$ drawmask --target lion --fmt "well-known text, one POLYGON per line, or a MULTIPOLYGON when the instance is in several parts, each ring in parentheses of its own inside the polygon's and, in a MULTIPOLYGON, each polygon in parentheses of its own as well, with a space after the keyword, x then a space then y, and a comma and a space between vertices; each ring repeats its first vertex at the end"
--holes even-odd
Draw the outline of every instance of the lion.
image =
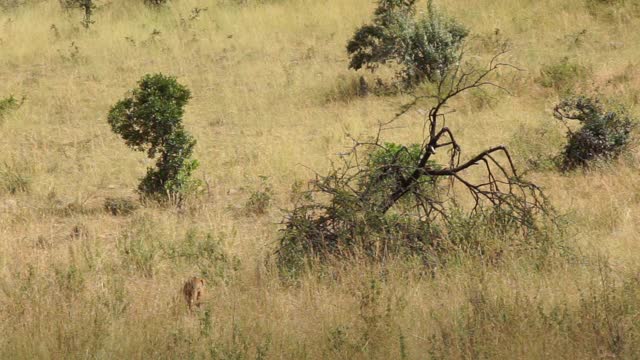
POLYGON ((188 305, 190 311, 192 310, 194 305, 198 308, 201 304, 201 300, 204 294, 205 290, 205 279, 197 277, 193 277, 186 281, 183 287, 183 294, 188 305))

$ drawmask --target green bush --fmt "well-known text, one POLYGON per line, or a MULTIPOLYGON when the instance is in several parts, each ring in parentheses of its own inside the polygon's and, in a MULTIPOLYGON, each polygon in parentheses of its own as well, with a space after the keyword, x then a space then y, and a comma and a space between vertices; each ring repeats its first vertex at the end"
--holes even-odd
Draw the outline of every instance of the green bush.
POLYGON ((589 74, 588 68, 571 61, 566 57, 558 61, 560 62, 545 65, 541 70, 540 76, 538 79, 538 83, 544 87, 554 89, 559 93, 563 95, 567 95, 573 92, 578 84, 582 83, 589 74))
MULTIPOLYGON (((394 184, 404 178, 408 178, 415 169, 415 164, 419 162, 422 152, 422 148, 420 144, 410 144, 406 146, 387 142, 381 147, 376 149, 369 154, 369 173, 363 184, 359 184, 364 188, 369 188, 370 196, 382 198, 389 195, 388 193, 394 188, 394 184)), ((428 176, 422 176, 416 186, 416 192, 403 200, 409 199, 417 194, 422 194, 435 195, 437 182, 436 179, 428 176)), ((434 161, 429 161, 427 166, 434 169, 442 168, 434 161)))
POLYGON ((462 42, 468 34, 468 30, 453 20, 437 12, 430 0, 428 4, 427 15, 416 18, 415 0, 379 0, 372 24, 365 25, 358 29, 347 45, 347 51, 351 58, 350 68, 358 70, 364 67, 373 71, 380 65, 388 63, 396 63, 400 68, 398 76, 408 88, 425 81, 435 81, 445 74, 451 65, 457 62, 462 42))
POLYGON ((116 104, 108 113, 108 121, 113 131, 121 136, 128 146, 138 151, 144 151, 150 159, 157 157, 156 168, 150 168, 138 187, 139 192, 144 196, 159 199, 171 198, 179 201, 198 187, 199 182, 191 178, 192 173, 198 166, 198 162, 191 157, 196 141, 182 126, 183 109, 190 97, 190 92, 173 77, 156 74, 144 76, 139 82, 139 88, 132 91, 130 95, 116 104))
POLYGON ((557 119, 566 123, 570 119, 581 123, 582 127, 574 132, 569 129, 567 134, 568 142, 563 153, 563 169, 568 170, 578 167, 585 167, 592 161, 597 159, 610 160, 617 157, 627 149, 631 139, 631 132, 636 122, 623 106, 615 106, 605 107, 598 98, 579 96, 565 99, 554 108, 554 115, 557 119))
POLYGON ((12 94, 11 96, 4 98, 0 99, 0 120, 1 120, 10 112, 16 110, 21 106, 24 101, 24 98, 20 100, 16 99, 12 94))
POLYGON ((247 213, 252 214, 258 215, 262 215, 266 213, 272 202, 273 198, 273 191, 271 186, 268 182, 268 177, 264 176, 260 176, 261 180, 260 188, 252 192, 250 196, 245 205, 245 209, 247 213))

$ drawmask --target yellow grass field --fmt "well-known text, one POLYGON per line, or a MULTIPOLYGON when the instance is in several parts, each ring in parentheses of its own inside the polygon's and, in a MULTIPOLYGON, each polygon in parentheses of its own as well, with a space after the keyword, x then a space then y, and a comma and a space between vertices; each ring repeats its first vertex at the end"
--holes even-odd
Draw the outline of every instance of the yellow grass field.
MULTIPOLYGON (((306 275, 293 284, 281 280, 272 262, 285 209, 291 208, 291 186, 296 181, 307 182, 352 144, 346 133, 362 138, 375 134, 378 122, 391 118, 405 99, 399 96, 353 96, 352 87, 363 73, 349 71, 345 45, 358 27, 372 19, 374 0, 174 0, 164 9, 149 8, 140 0, 100 0, 88 31, 81 26, 81 11, 64 12, 57 0, 33 1, 13 7, 13 1, 0 1, 0 99, 13 95, 25 99, 21 107, 0 117, 0 359, 416 359, 435 358, 574 359, 633 358, 640 356, 640 152, 634 147, 629 155, 586 171, 531 170, 526 176, 542 186, 565 223, 562 242, 572 253, 540 268, 532 258, 513 257, 497 265, 463 256, 434 273, 403 259, 383 264, 348 262, 333 265, 329 273, 306 275), (114 216, 102 209, 106 198, 123 197, 137 201, 136 186, 152 161, 132 150, 108 127, 107 112, 145 74, 160 72, 174 76, 193 92, 184 117, 185 128, 198 140, 194 156, 202 163, 195 176, 206 184, 204 193, 183 208, 146 204, 128 216, 114 216), (190 315, 180 292, 185 279, 202 274, 209 280, 204 305, 190 315), (272 189, 272 202, 263 216, 243 210, 250 196, 266 185, 272 189)), ((527 167, 529 157, 559 153, 564 143, 564 128, 551 114, 562 90, 541 85, 541 70, 566 58, 585 71, 581 78, 566 86, 615 98, 637 116, 640 99, 640 4, 634 0, 473 0, 438 0, 437 7, 467 26, 477 42, 498 37, 511 40, 512 48, 507 60, 524 70, 502 77, 513 96, 497 93, 490 106, 481 98, 468 95, 457 101, 448 123, 469 155, 493 145, 509 145, 519 166, 527 167)), ((399 142, 416 142, 422 123, 410 113, 388 139, 399 142)))

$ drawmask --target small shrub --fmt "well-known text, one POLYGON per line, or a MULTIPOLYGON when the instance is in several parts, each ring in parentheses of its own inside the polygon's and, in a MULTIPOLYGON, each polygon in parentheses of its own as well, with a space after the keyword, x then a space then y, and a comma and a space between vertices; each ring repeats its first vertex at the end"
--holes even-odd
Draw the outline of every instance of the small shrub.
POLYGON ((271 186, 268 182, 268 177, 264 176, 261 176, 261 183, 260 188, 252 192, 245 206, 245 210, 249 213, 259 215, 265 214, 270 206, 272 201, 273 195, 273 191, 271 186))
POLYGON ((137 209, 137 205, 131 200, 126 198, 106 198, 104 204, 104 209, 108 212, 115 216, 124 216, 128 215, 132 213, 137 209))
POLYGON ((84 288, 85 283, 84 276, 80 269, 72 263, 67 268, 61 266, 55 268, 55 280, 61 293, 68 299, 78 296, 84 288))
POLYGON ((560 62, 543 66, 538 81, 539 84, 547 88, 552 88, 562 95, 567 95, 573 92, 578 84, 582 83, 589 72, 587 68, 571 61, 565 56, 560 62))
POLYGON ((16 99, 12 94, 11 96, 4 98, 0 99, 0 120, 1 120, 10 112, 18 109, 23 104, 24 100, 24 97, 20 100, 16 99))
POLYGON ((186 195, 194 192, 199 186, 199 181, 191 179, 191 175, 198 166, 198 162, 191 157, 196 141, 184 128, 182 124, 183 109, 190 98, 190 92, 173 77, 157 74, 144 76, 139 82, 139 88, 132 91, 128 97, 118 102, 109 112, 108 120, 112 130, 123 138, 128 146, 138 151, 145 151, 149 158, 157 158, 156 168, 148 168, 147 173, 137 188, 143 196, 157 199, 172 199, 180 202, 186 195))
POLYGON ((349 68, 358 70, 364 67, 372 71, 376 70, 378 66, 388 63, 396 63, 400 68, 398 76, 408 88, 425 81, 435 81, 445 74, 451 65, 458 61, 459 50, 468 33, 466 28, 436 11, 431 0, 428 4, 427 15, 416 18, 415 0, 379 0, 372 24, 366 25, 357 30, 353 37, 347 44, 347 50, 351 60, 349 68))
POLYGON ((631 132, 636 122, 623 106, 615 106, 605 107, 598 98, 579 96, 565 99, 554 108, 554 115, 557 119, 566 123, 570 119, 581 123, 582 127, 575 131, 568 130, 567 136, 568 142, 562 155, 563 157, 562 168, 568 170, 578 167, 585 167, 592 161, 597 159, 608 160, 616 158, 627 149, 631 140, 631 132))

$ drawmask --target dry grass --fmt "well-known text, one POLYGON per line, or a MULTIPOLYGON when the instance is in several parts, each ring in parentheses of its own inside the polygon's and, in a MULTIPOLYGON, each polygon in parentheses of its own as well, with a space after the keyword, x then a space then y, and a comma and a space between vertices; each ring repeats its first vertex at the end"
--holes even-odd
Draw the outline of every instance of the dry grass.
MULTIPOLYGON (((535 259, 512 258, 495 267, 461 256, 458 262, 432 273, 408 261, 393 261, 385 265, 337 264, 321 276, 307 276, 294 285, 281 283, 269 259, 275 245, 282 208, 290 207, 289 191, 294 180, 305 181, 314 175, 307 167, 321 172, 349 142, 343 134, 371 135, 378 121, 388 119, 402 100, 388 97, 350 98, 347 88, 358 75, 348 71, 344 46, 356 27, 368 20, 374 5, 372 0, 284 0, 238 6, 229 1, 183 0, 160 12, 148 9, 139 1, 112 0, 95 12, 96 23, 86 32, 80 25, 81 13, 64 14, 57 1, 45 1, 0 13, 0 96, 27 97, 21 108, 0 119, 0 358, 345 358, 566 358, 635 357, 639 352, 640 279, 639 252, 640 196, 637 155, 589 172, 561 175, 552 171, 531 172, 530 177, 544 186, 555 205, 567 216, 567 243, 577 255, 540 266, 535 259), (144 74, 153 72, 174 74, 194 93, 184 120, 198 141, 195 157, 203 164, 196 176, 207 181, 210 190, 185 210, 148 206, 125 216, 114 216, 102 209, 106 197, 136 197, 133 191, 148 162, 140 153, 132 153, 107 126, 106 111, 144 74), (178 294, 185 278, 202 273, 209 281, 206 305, 193 317, 178 294), (267 176, 273 191, 273 204, 264 215, 248 215, 241 207, 261 184, 260 175, 267 176), (15 191, 7 191, 16 178, 1 175, 10 172, 24 184, 15 191), (196 20, 188 20, 194 7, 207 8, 196 20)), ((538 1, 440 0, 438 4, 486 40, 497 30, 514 44, 511 61, 527 70, 505 80, 515 96, 500 96, 492 108, 467 97, 450 123, 468 152, 519 139, 521 165, 531 153, 555 147, 563 129, 549 115, 558 93, 539 84, 540 69, 566 57, 590 70, 585 86, 622 99, 635 111, 640 100, 640 77, 635 70, 640 53, 640 17, 633 14, 634 0, 614 11, 594 0, 538 1), (548 131, 549 138, 535 138, 537 130, 548 131), (522 129, 531 129, 531 136, 522 136, 522 129)), ((416 132, 409 120, 392 139, 409 142, 416 132)))

